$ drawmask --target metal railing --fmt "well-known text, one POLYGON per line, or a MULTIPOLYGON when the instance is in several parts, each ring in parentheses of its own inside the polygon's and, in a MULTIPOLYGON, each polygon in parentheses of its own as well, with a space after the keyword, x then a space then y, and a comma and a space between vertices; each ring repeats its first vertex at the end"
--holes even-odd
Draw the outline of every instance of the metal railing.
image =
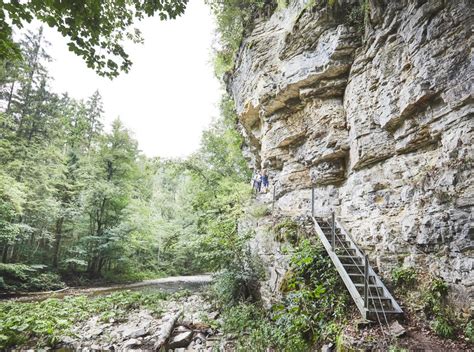
MULTIPOLYGON (((364 308, 369 312, 369 295, 373 303, 377 320, 381 323, 378 310, 374 299, 371 295, 370 282, 369 284, 370 269, 368 256, 357 244, 349 233, 341 230, 341 235, 346 235, 357 249, 363 258, 363 262, 364 268, 363 272, 353 258, 351 258, 352 262, 363 277, 364 286, 363 291, 364 308)), ((335 212, 331 211, 330 223, 328 220, 328 225, 330 225, 331 231, 331 249, 336 255, 336 229, 335 212)), ((315 218, 315 190, 312 186, 311 197, 311 213, 313 218, 315 218)), ((388 323, 383 304, 379 293, 376 291, 376 295, 379 301, 380 309, 382 311, 385 322, 388 323)), ((347 248, 341 243, 341 247, 349 257, 352 257, 347 248)), ((342 238, 340 240, 342 243, 342 238)))

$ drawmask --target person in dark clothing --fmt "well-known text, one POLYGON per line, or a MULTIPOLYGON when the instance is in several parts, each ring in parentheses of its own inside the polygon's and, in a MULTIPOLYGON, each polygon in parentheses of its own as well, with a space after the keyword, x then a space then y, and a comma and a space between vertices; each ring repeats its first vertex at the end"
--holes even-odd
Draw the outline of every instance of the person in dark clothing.
POLYGON ((266 193, 268 191, 269 185, 269 181, 268 176, 265 169, 263 170, 262 171, 261 177, 262 193, 266 193))

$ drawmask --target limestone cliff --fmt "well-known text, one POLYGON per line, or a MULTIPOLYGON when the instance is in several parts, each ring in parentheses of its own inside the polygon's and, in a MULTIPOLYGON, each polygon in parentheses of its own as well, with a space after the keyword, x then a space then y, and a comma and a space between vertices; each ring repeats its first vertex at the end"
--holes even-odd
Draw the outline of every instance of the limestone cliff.
POLYGON ((400 264, 416 265, 442 277, 460 293, 473 295, 474 285, 474 236, 473 221, 474 199, 473 167, 474 151, 472 23, 472 2, 465 0, 402 0, 338 1, 332 6, 318 5, 318 1, 291 0, 286 8, 276 11, 270 18, 257 20, 250 34, 245 36, 227 86, 235 101, 242 132, 246 142, 245 151, 252 166, 266 168, 276 189, 275 212, 286 216, 310 214, 311 187, 316 187, 316 213, 327 214, 334 210, 354 237, 370 254, 372 260, 383 273, 400 264), (361 11, 365 13, 365 25, 359 25, 353 20, 361 11))

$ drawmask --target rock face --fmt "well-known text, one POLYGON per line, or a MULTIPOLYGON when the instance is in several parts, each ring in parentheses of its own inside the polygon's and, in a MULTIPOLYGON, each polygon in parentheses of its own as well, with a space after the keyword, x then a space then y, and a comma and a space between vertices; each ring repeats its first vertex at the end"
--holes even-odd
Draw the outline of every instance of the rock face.
POLYGON ((245 149, 251 167, 266 168, 276 191, 275 211, 281 215, 307 215, 311 210, 311 188, 315 187, 316 213, 323 215, 334 211, 359 244, 365 249, 383 274, 396 265, 415 265, 441 276, 461 293, 473 295, 474 285, 474 241, 473 216, 474 205, 473 160, 474 125, 472 87, 474 68, 472 52, 472 2, 465 0, 403 0, 399 1, 377 0, 366 1, 363 9, 358 1, 340 0, 333 6, 323 6, 311 1, 291 0, 286 9, 278 10, 269 18, 256 23, 251 33, 244 38, 228 87, 235 101, 242 133, 246 141, 245 149), (365 29, 352 20, 366 12, 365 29))

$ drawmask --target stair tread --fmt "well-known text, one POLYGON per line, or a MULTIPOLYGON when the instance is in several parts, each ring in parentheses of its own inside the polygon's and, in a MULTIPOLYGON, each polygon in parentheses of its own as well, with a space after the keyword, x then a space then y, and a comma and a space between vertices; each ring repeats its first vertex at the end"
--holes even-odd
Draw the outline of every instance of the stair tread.
MULTIPOLYGON (((382 286, 375 284, 369 284, 368 286, 371 288, 383 288, 382 286)), ((355 283, 354 285, 357 287, 364 287, 364 284, 355 283)))
POLYGON ((382 310, 376 309, 378 310, 370 309, 367 311, 370 313, 380 313, 397 314, 401 314, 402 312, 395 310, 382 310))
POLYGON ((357 260, 361 262, 361 263, 363 262, 363 258, 359 256, 355 255, 347 255, 339 254, 337 255, 339 259, 348 259, 357 260))
POLYGON ((368 299, 379 300, 379 299, 381 300, 388 301, 392 301, 392 299, 388 297, 372 296, 368 296, 368 299))

